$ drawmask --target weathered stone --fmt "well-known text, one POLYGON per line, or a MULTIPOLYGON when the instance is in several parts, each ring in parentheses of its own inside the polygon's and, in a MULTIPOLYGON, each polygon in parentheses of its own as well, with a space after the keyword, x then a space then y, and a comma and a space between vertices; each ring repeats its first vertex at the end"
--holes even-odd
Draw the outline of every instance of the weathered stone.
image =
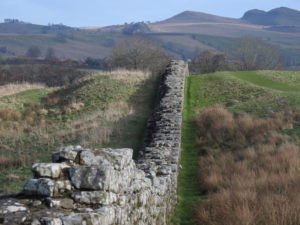
POLYGON ((109 160, 116 170, 121 170, 128 166, 132 160, 133 154, 133 150, 131 149, 126 148, 120 149, 116 149, 106 148, 101 150, 106 153, 109 160))
MULTIPOLYGON (((71 214, 73 215, 66 216, 61 218, 63 223, 63 225, 80 225, 87 224, 85 220, 84 219, 81 214, 71 214)), ((95 224, 90 224, 93 225, 95 224)))
POLYGON ((28 210, 24 205, 17 202, 7 202, 7 203, 0 206, 0 214, 14 213, 19 212, 24 212, 28 210))
POLYGON ((60 163, 37 163, 32 166, 32 170, 36 177, 39 178, 43 177, 54 178, 59 178, 63 170, 64 169, 69 167, 68 165, 60 163))
POLYGON ((52 154, 52 160, 54 163, 64 161, 76 161, 78 154, 84 149, 80 146, 68 146, 59 149, 58 152, 56 152, 52 154))
POLYGON ((49 218, 45 217, 47 218, 42 218, 42 225, 64 225, 61 219, 59 218, 49 218))
POLYGON ((32 202, 32 206, 36 207, 42 205, 42 202, 40 200, 36 200, 32 202))
POLYGON ((38 179, 30 179, 26 181, 23 187, 22 193, 26 194, 27 195, 41 196, 50 197, 54 196, 55 185, 55 181, 52 180, 47 178, 42 178, 38 179))
POLYGON ((115 193, 102 191, 94 191, 88 192, 84 191, 86 192, 76 192, 72 193, 72 198, 73 198, 75 202, 87 204, 94 204, 109 205, 115 203, 117 200, 117 196, 115 193))
POLYGON ((115 211, 113 207, 103 207, 97 210, 96 209, 96 213, 90 214, 89 213, 90 219, 90 221, 92 224, 99 225, 105 224, 109 225, 113 224, 116 219, 116 216, 115 211))
POLYGON ((31 225, 41 225, 40 221, 36 219, 33 219, 31 223, 31 225))
POLYGON ((54 194, 57 195, 62 194, 64 193, 72 190, 72 186, 70 181, 68 180, 57 180, 59 181, 55 181, 55 185, 54 194))
POLYGON ((110 163, 105 157, 100 155, 96 156, 94 152, 92 151, 85 150, 80 153, 80 163, 81 165, 90 166, 109 166, 110 164, 110 163))
POLYGON ((47 202, 48 206, 52 208, 53 207, 58 208, 69 209, 73 209, 74 207, 74 201, 72 199, 68 198, 57 199, 47 198, 47 202))
POLYGON ((69 175, 72 183, 77 189, 96 190, 112 190, 117 192, 118 190, 118 184, 119 182, 115 172, 113 168, 109 166, 105 166, 101 167, 80 167, 70 168, 69 171, 69 175))

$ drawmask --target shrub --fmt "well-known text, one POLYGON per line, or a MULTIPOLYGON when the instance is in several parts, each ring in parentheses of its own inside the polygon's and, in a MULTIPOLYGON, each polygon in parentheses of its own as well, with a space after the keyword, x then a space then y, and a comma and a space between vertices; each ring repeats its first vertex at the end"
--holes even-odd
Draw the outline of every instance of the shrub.
POLYGON ((204 110, 199 118, 198 117, 197 124, 198 129, 197 131, 198 143, 203 146, 209 146, 216 149, 223 150, 237 150, 248 146, 266 143, 277 142, 282 142, 282 137, 278 133, 274 134, 274 130, 282 128, 284 123, 283 118, 277 117, 275 114, 276 119, 255 119, 246 114, 235 117, 220 105, 215 105, 204 110))
POLYGON ((22 115, 21 114, 21 113, 11 109, 0 109, 0 119, 7 121, 9 120, 10 121, 16 121, 20 120, 22 115))
POLYGON ((198 224, 215 225, 258 225, 262 224, 275 225, 292 225, 300 224, 300 193, 299 189, 300 181, 300 154, 299 147, 290 142, 288 137, 280 135, 279 131, 284 125, 288 118, 296 118, 295 112, 275 114, 273 119, 259 119, 253 118, 248 115, 234 116, 221 106, 218 105, 205 109, 197 122, 199 128, 198 137, 200 149, 206 149, 205 154, 199 158, 199 190, 207 194, 207 199, 196 208, 196 218, 198 224), (213 149, 209 146, 215 142, 213 149))

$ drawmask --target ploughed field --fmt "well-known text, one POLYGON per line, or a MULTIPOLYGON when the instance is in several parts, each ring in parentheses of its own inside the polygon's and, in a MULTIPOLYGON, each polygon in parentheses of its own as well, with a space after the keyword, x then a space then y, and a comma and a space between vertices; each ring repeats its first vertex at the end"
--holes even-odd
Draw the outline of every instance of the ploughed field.
POLYGON ((90 148, 111 147, 140 149, 142 142, 147 120, 152 109, 159 77, 152 75, 148 72, 119 70, 105 73, 100 71, 80 71, 80 77, 76 80, 60 86, 55 86, 31 82, 11 83, 0 86, 0 191, 0 195, 19 191, 24 180, 31 176, 30 167, 33 162, 42 161, 50 161, 49 155, 55 149, 67 145, 80 145, 90 148))
POLYGON ((175 224, 238 225, 246 225, 267 224, 271 225, 300 224, 300 189, 300 148, 300 72, 284 71, 252 71, 250 72, 220 72, 206 75, 192 76, 186 78, 184 120, 182 142, 181 170, 179 180, 179 206, 174 220, 175 224))

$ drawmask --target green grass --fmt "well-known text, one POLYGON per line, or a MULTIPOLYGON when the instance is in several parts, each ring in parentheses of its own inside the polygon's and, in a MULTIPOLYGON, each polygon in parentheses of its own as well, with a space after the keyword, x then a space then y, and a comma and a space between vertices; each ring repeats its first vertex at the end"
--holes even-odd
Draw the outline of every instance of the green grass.
MULTIPOLYGON (((61 145, 80 144, 88 148, 108 147, 122 147, 133 148, 136 152, 142 143, 147 121, 152 109, 158 83, 158 77, 153 76, 144 80, 124 79, 112 78, 107 75, 100 74, 96 71, 93 75, 75 84, 58 89, 52 89, 30 90, 10 96, 0 98, 0 109, 11 108, 25 114, 30 111, 29 116, 33 116, 34 122, 42 120, 45 125, 41 126, 38 122, 32 125, 22 119, 18 121, 2 121, 0 132, 0 157, 8 157, 12 158, 26 155, 35 162, 40 161, 45 162, 50 161, 51 152, 61 145), (73 110, 72 103, 84 103, 80 108, 73 110), (108 130, 108 138, 103 138, 102 129, 108 130), (48 112, 46 115, 39 115, 38 112, 42 109, 48 112), (28 132, 23 132, 29 127, 32 131, 28 132), (98 141, 103 139, 103 143, 98 141)), ((0 178, 0 193, 7 193, 19 190, 24 179, 30 177, 30 169, 30 165, 26 165, 18 168, 10 168, 1 171, 0 178), (9 179, 10 174, 20 177, 18 179, 9 179)))
MULTIPOLYGON (((175 224, 186 225, 191 225, 195 224, 193 220, 194 207, 206 197, 201 195, 198 190, 197 175, 197 163, 199 156, 197 149, 196 136, 196 128, 195 119, 205 107, 215 104, 225 104, 229 110, 235 113, 248 113, 258 117, 268 117, 271 112, 280 111, 289 106, 296 107, 300 107, 300 72, 276 71, 254 71, 252 72, 221 72, 198 76, 191 76, 186 78, 185 97, 185 101, 183 118, 181 163, 182 167, 179 176, 178 191, 179 203, 174 221, 175 224)), ((299 140, 300 134, 300 128, 296 127, 293 129, 283 131, 294 138, 299 140)))
POLYGON ((27 90, 13 95, 1 97, 0 100, 0 107, 1 109, 8 108, 14 109, 19 111, 23 111, 26 105, 31 104, 39 104, 43 98, 47 96, 54 89, 50 88, 44 88, 42 89, 37 89, 27 90))
POLYGON ((0 176, 1 187, 0 190, 0 195, 8 193, 16 193, 21 191, 21 188, 23 183, 26 179, 32 175, 31 168, 29 167, 21 167, 23 168, 11 169, 5 171, 1 171, 0 176), (17 178, 13 179, 8 179, 9 175, 13 175, 17 178))
POLYGON ((185 98, 183 119, 182 138, 181 167, 179 176, 178 189, 178 193, 179 205, 174 220, 174 224, 189 225, 194 224, 193 217, 193 209, 196 204, 199 203, 201 196, 198 191, 197 174, 197 165, 198 157, 196 139, 196 126, 193 120, 195 116, 195 112, 191 109, 198 103, 197 98, 192 98, 192 91, 195 86, 199 85, 199 82, 193 82, 190 76, 187 79, 186 77, 185 94, 185 98))
MULTIPOLYGON (((293 86, 288 83, 280 81, 274 80, 276 79, 271 79, 263 75, 263 72, 259 73, 255 72, 256 71, 253 71, 249 72, 245 72, 233 73, 234 76, 240 79, 247 81, 256 85, 274 90, 286 92, 299 92, 300 90, 300 85, 294 86, 293 86)), ((283 75, 282 73, 282 76, 286 76, 289 74, 283 75)))

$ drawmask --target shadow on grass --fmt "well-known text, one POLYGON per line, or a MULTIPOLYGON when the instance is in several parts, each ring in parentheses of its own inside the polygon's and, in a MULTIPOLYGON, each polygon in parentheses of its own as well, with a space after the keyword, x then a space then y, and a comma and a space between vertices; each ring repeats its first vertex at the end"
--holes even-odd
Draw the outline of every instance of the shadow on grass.
POLYGON ((153 111, 157 98, 157 92, 160 81, 160 76, 156 76, 150 78, 140 85, 137 91, 131 96, 129 100, 129 104, 132 108, 132 112, 131 114, 116 121, 112 135, 111 134, 109 143, 105 144, 105 147, 120 148, 132 148, 134 151, 134 158, 138 157, 138 152, 142 147, 145 135, 146 135, 147 122, 153 111))

